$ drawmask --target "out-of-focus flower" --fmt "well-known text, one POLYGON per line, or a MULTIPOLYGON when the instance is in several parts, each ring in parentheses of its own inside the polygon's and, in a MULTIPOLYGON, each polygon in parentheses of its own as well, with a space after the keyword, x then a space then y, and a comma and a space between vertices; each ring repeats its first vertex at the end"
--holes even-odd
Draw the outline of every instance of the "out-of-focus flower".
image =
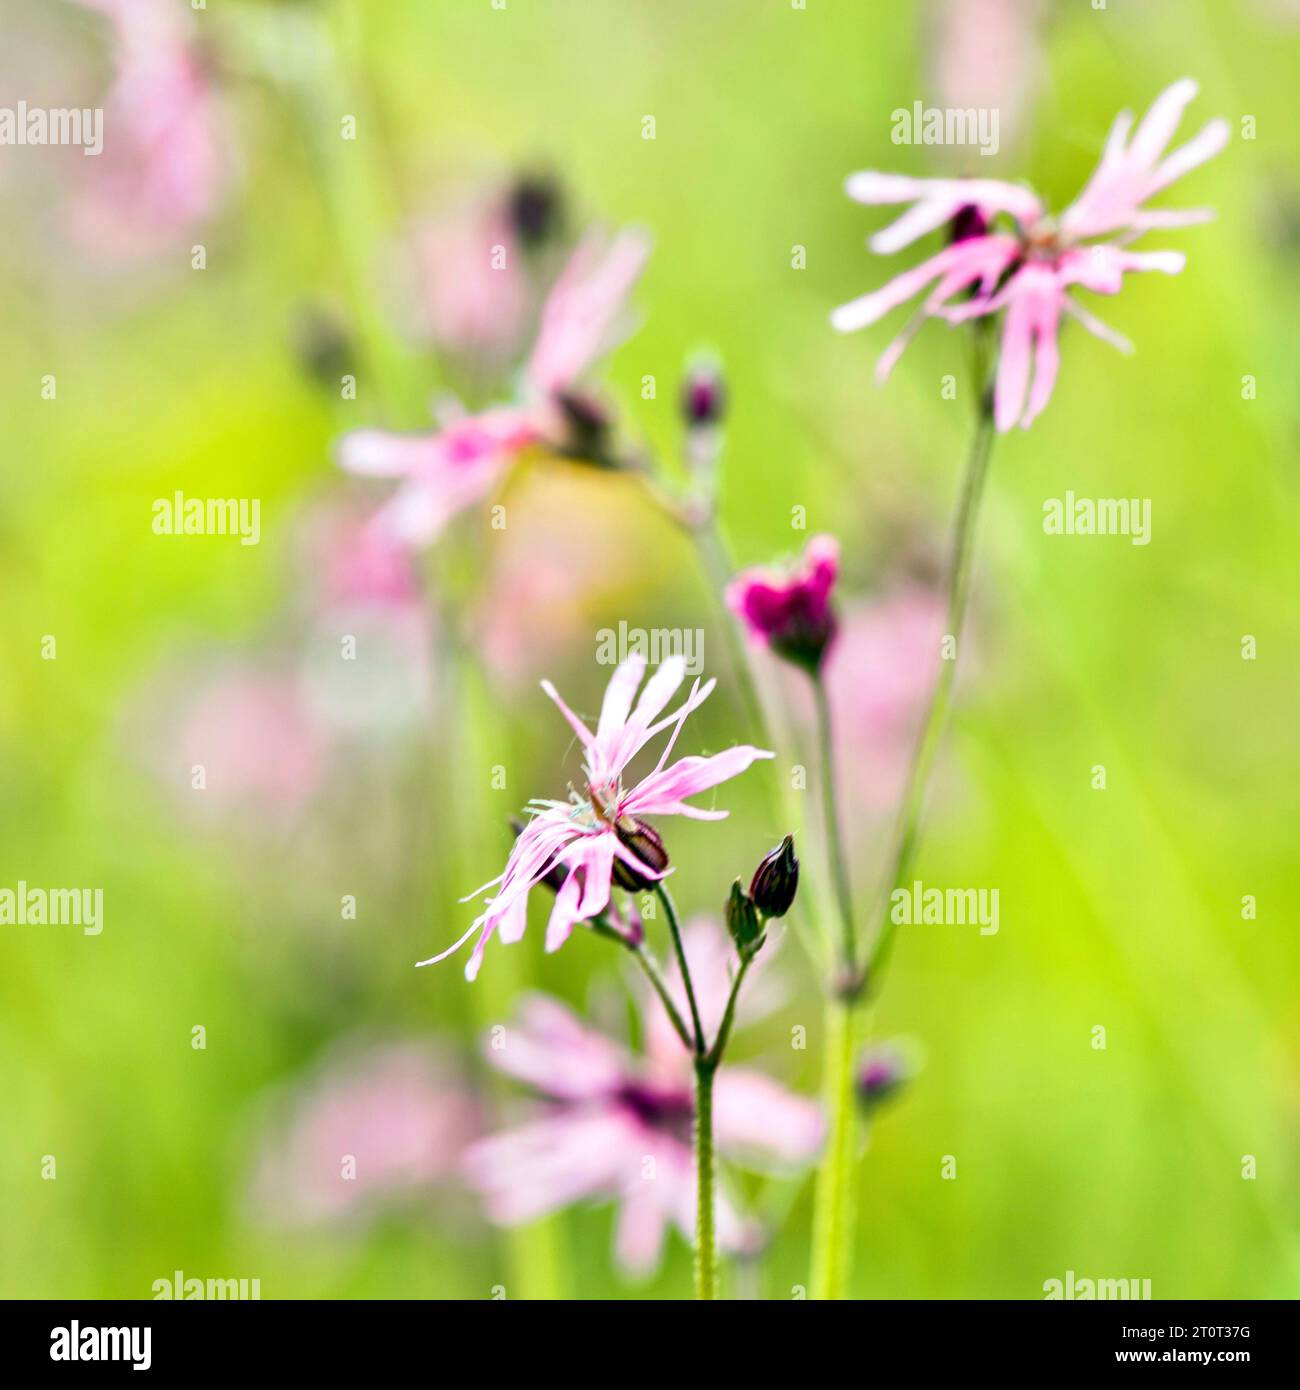
POLYGON ((715 426, 721 422, 726 406, 726 392, 720 364, 713 356, 699 356, 688 365, 682 389, 682 413, 688 427, 693 430, 715 426))
POLYGON ((588 370, 617 340, 627 296, 644 266, 650 244, 640 232, 625 229, 609 241, 591 234, 578 247, 546 299, 535 344, 523 372, 518 401, 471 415, 449 415, 435 434, 400 435, 366 428, 347 435, 338 444, 340 466, 358 476, 401 479, 397 493, 376 518, 376 524, 410 546, 431 544, 452 516, 490 494, 511 465, 534 445, 572 452, 572 428, 585 403, 578 391, 588 370))
POLYGON ((190 15, 169 0, 77 0, 82 6, 106 14, 114 29, 116 76, 104 103, 104 146, 100 156, 83 161, 85 182, 72 212, 77 237, 89 247, 123 258, 153 254, 185 236, 212 212, 229 178, 232 161, 220 102, 196 52, 190 15))
POLYGON ((516 226, 502 199, 475 196, 419 222, 413 233, 417 329, 445 352, 495 365, 511 359, 521 347, 529 315, 529 288, 516 226))
POLYGON ((405 726, 428 719, 433 700, 433 672, 430 658, 435 627, 409 550, 370 523, 354 506, 320 507, 308 520, 305 549, 312 596, 305 663, 306 685, 315 708, 334 728, 370 732, 405 726))
MULTIPOLYGON (((632 1274, 649 1273, 658 1262, 667 1225, 675 1225, 689 1241, 695 1226, 696 1183, 691 1146, 694 1106, 691 1059, 654 1000, 646 999, 645 1055, 637 1056, 585 1025, 558 1001, 533 995, 520 1008, 519 1021, 487 1055, 492 1064, 534 1088, 551 1103, 544 1115, 522 1126, 478 1141, 464 1156, 466 1180, 483 1194, 489 1217, 503 1225, 523 1222, 583 1199, 611 1199, 620 1205, 615 1241, 617 1261, 632 1274)), ((724 1065, 717 1073, 714 1092, 714 1136, 721 1154, 744 1164, 789 1170, 811 1161, 820 1146, 825 1128, 819 1107, 756 1070, 724 1065)), ((690 923, 684 941, 697 998, 708 1028, 718 1027, 729 989, 726 938, 713 923, 690 923)), ((731 1250, 747 1250, 758 1239, 723 1188, 717 1198, 719 1244, 731 1250)), ((668 983, 675 1000, 686 1007, 679 975, 672 971, 668 983)))
POLYGON ((835 619, 829 601, 838 572, 838 546, 833 537, 822 535, 810 539, 801 564, 784 573, 759 568, 743 571, 732 580, 726 591, 726 603, 743 623, 753 640, 770 648, 785 659, 813 672, 819 668, 835 632, 835 619))
POLYGON ((185 712, 176 741, 175 758, 189 779, 192 768, 202 768, 203 786, 190 800, 191 804, 213 810, 233 811, 271 821, 293 817, 322 784, 328 760, 329 738, 311 710, 299 681, 279 673, 248 668, 226 673, 201 690, 185 712))
POLYGON ((898 250, 974 208, 991 225, 987 233, 959 240, 877 290, 834 310, 830 322, 842 332, 863 328, 928 288, 920 310, 879 360, 876 377, 883 382, 918 328, 931 316, 958 323, 1006 309, 994 394, 994 418, 999 431, 1029 426, 1050 400, 1059 364, 1058 333, 1062 313, 1071 315, 1093 334, 1127 351, 1130 345, 1071 296, 1074 285, 1106 295, 1119 293, 1126 273, 1153 270, 1177 274, 1186 263, 1182 252, 1130 252, 1128 243, 1149 230, 1177 228, 1208 220, 1210 210, 1150 210, 1142 204, 1221 150, 1229 137, 1227 123, 1218 118, 1170 155, 1165 152, 1197 85, 1185 78, 1162 92, 1129 140, 1134 116, 1123 111, 1112 125, 1099 166, 1077 199, 1057 218, 1048 216, 1038 198, 1024 187, 989 179, 922 179, 869 171, 851 175, 846 184, 848 196, 868 205, 913 203, 906 213, 871 239, 872 249, 884 255, 898 250), (1010 228, 994 231, 1001 214, 1010 218, 1010 228))
POLYGON ((479 1103, 435 1046, 415 1041, 345 1050, 325 1062, 299 1089, 268 1135, 254 1178, 254 1200, 261 1214, 275 1223, 315 1222, 362 1214, 387 1202, 423 1198, 431 1187, 455 1179, 464 1150, 483 1130, 479 1103))
POLYGON ((528 250, 534 250, 545 245, 562 230, 564 220, 564 202, 561 187, 553 176, 543 173, 521 174, 510 188, 507 200, 508 216, 520 242, 528 250))
POLYGON ((941 106, 963 110, 992 110, 998 114, 998 147, 1004 149, 1019 137, 1021 120, 1041 65, 1041 46, 1038 33, 1042 10, 1041 0, 942 0, 937 7, 931 65, 941 106))
POLYGON ((894 806, 902 790, 913 734, 922 716, 939 668, 945 617, 944 597, 934 588, 909 582, 874 600, 845 608, 838 637, 823 673, 836 731, 836 756, 846 771, 847 825, 874 826, 879 816, 894 806))
POLYGON ((477 975, 488 940, 499 928, 503 943, 517 942, 526 930, 528 893, 559 865, 568 871, 554 902, 546 934, 546 951, 555 951, 567 940, 575 924, 599 915, 608 906, 615 860, 649 881, 665 876, 630 849, 648 816, 679 815, 699 819, 723 819, 728 813, 689 806, 686 799, 743 773, 754 761, 774 754, 743 744, 710 757, 689 756, 666 766, 686 717, 711 694, 716 681, 694 682, 691 692, 674 713, 659 717, 685 678, 685 659, 676 655, 663 662, 636 699, 646 672, 646 659, 637 653, 620 665, 609 682, 595 733, 564 703, 549 680, 541 684, 584 746, 584 788, 568 802, 537 800, 530 803, 531 819, 515 842, 503 873, 468 897, 476 897, 496 887, 483 912, 455 944, 422 964, 433 964, 453 954, 476 932, 480 935, 464 972, 470 981, 477 975), (658 734, 671 730, 654 771, 627 790, 622 776, 633 758, 658 734))

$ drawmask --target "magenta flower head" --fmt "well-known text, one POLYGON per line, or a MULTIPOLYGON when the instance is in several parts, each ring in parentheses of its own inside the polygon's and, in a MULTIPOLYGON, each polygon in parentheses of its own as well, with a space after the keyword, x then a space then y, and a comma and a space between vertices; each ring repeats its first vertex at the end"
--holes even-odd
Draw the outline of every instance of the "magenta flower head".
POLYGON ((837 629, 829 599, 838 574, 838 545, 833 537, 822 535, 810 539, 800 565, 785 573, 759 568, 744 571, 733 579, 726 590, 727 605, 738 616, 755 642, 766 645, 785 659, 815 674, 837 629))
POLYGON ((603 914, 609 906, 615 867, 628 871, 636 884, 656 882, 668 872, 660 838, 645 817, 675 815, 708 820, 725 818, 728 812, 691 806, 686 799, 744 772, 755 760, 774 757, 774 753, 742 744, 710 757, 689 756, 667 765, 686 717, 711 694, 716 681, 695 682, 690 693, 673 714, 659 717, 685 678, 685 659, 671 656, 641 688, 647 665, 639 653, 621 664, 610 679, 595 732, 566 705, 549 681, 541 683, 581 742, 585 756, 581 789, 571 789, 571 801, 536 800, 530 805, 531 818, 517 837, 503 873, 465 900, 496 889, 466 933, 448 949, 419 965, 433 964, 456 952, 476 931, 480 935, 464 972, 469 980, 476 978, 488 940, 499 930, 503 943, 517 942, 525 932, 530 889, 542 882, 557 883, 556 870, 563 872, 546 932, 546 951, 555 951, 567 940, 575 924, 603 914), (653 738, 666 731, 669 735, 653 771, 634 785, 624 786, 628 765, 653 738))
POLYGON ((831 325, 846 333, 869 325, 926 290, 925 299, 903 332, 878 360, 877 379, 883 382, 924 320, 937 317, 954 324, 1006 310, 994 394, 994 419, 999 431, 1031 424, 1050 399, 1059 367, 1058 336, 1062 315, 1070 315, 1092 334, 1128 352, 1132 346, 1071 296, 1075 286, 1106 296, 1120 292, 1125 274, 1142 271, 1181 272, 1186 258, 1178 251, 1129 251, 1128 244, 1148 231, 1179 228, 1209 219, 1211 211, 1147 209, 1143 203, 1224 148, 1229 130, 1223 119, 1211 121, 1192 140, 1170 153, 1165 152, 1197 86, 1185 78, 1162 92, 1134 132, 1132 113, 1121 112, 1109 133, 1100 163, 1080 195, 1059 217, 1050 217, 1034 193, 1017 185, 990 179, 924 179, 869 171, 850 175, 845 188, 851 198, 868 205, 912 203, 910 209, 869 241, 873 251, 888 255, 947 225, 951 244, 875 291, 834 310, 831 325))

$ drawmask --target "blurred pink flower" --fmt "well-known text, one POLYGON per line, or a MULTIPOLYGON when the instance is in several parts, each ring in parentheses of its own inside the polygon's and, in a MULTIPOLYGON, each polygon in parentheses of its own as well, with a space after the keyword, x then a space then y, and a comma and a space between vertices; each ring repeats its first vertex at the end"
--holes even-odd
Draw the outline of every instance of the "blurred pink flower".
POLYGON ((376 525, 412 547, 431 544, 453 515, 489 495, 519 456, 533 445, 567 448, 572 393, 595 361, 613 346, 627 296, 645 264, 650 244, 640 232, 625 229, 606 244, 599 236, 589 235, 577 248, 546 300, 535 344, 524 370, 518 401, 476 413, 451 415, 434 434, 401 435, 374 429, 357 430, 343 437, 337 449, 342 468, 358 476, 401 479, 397 493, 375 518, 376 525))
POLYGON ((529 312, 529 285, 522 266, 523 254, 504 199, 476 197, 444 210, 420 223, 414 230, 415 292, 420 327, 444 351, 493 363, 509 359, 520 348, 529 312))
POLYGON ((912 208, 871 239, 872 250, 887 255, 963 216, 986 225, 1003 213, 1012 219, 1013 229, 998 232, 985 225, 873 292, 834 310, 830 322, 842 332, 870 325, 932 285, 915 317, 879 360, 876 377, 883 382, 918 328, 931 316, 958 323, 1005 309, 993 412, 998 430, 1029 426, 1050 400, 1058 368, 1058 334, 1062 312, 1075 317, 1089 332, 1127 351, 1130 345, 1067 293, 1075 285, 1102 294, 1118 294, 1126 273, 1151 270, 1178 274, 1186 262, 1181 252, 1129 252, 1126 244, 1149 230, 1181 227, 1209 219, 1209 210, 1168 211, 1144 209, 1144 202, 1220 151, 1228 139, 1227 123, 1218 118, 1173 153, 1164 154, 1184 111, 1198 89, 1185 78, 1161 93, 1129 141, 1133 115, 1124 111, 1114 122, 1098 167, 1078 198, 1057 218, 1049 217, 1036 196, 1020 186, 988 179, 923 179, 869 171, 851 175, 845 186, 850 197, 868 205, 912 202, 912 208))
POLYGON ((747 569, 736 576, 726 588, 726 601, 756 643, 769 646, 784 658, 816 670, 836 629, 829 599, 838 574, 839 547, 833 536, 819 535, 809 541, 801 563, 785 573, 761 568, 747 569))
MULTIPOLYGON (((615 1249, 619 1263, 632 1274, 646 1274, 658 1263, 666 1226, 675 1225, 689 1241, 694 1231, 696 1188, 691 1142, 694 1108, 691 1059, 655 1000, 645 999, 645 1054, 639 1057, 587 1026, 556 1000, 533 994, 520 1005, 518 1026, 506 1030, 501 1047, 489 1046, 485 1054, 495 1066, 532 1087, 552 1103, 540 1118, 472 1144, 464 1156, 465 1177, 484 1197, 489 1216, 501 1225, 525 1222, 584 1198, 611 1199, 620 1204, 615 1249)), ((750 1165, 791 1169, 811 1161, 822 1143, 824 1124, 819 1107, 755 1070, 724 1065, 717 1073, 714 1095, 715 1139, 723 1155, 750 1165)), ((697 922, 687 928, 685 946, 697 995, 708 1029, 717 1029, 728 993, 728 943, 716 924, 697 922)), ((746 1250, 757 1239, 723 1188, 717 1198, 719 1244, 731 1250, 746 1250)), ((681 1008, 686 1006, 676 971, 668 983, 681 1008)))
POLYGON ((845 772, 845 795, 852 824, 864 818, 874 827, 876 817, 893 807, 901 793, 913 736, 931 693, 940 662, 945 616, 944 597, 933 589, 910 583, 874 601, 845 609, 838 637, 824 672, 836 732, 837 756, 845 772))
POLYGON ((169 0, 77 0, 82 5, 107 15, 114 28, 117 74, 104 102, 104 147, 100 156, 84 161, 85 184, 73 212, 74 229, 85 244, 120 258, 150 254, 183 236, 211 213, 227 177, 231 160, 217 97, 196 56, 189 14, 169 0))
POLYGON ((213 809, 236 810, 274 820, 294 816, 314 794, 323 781, 328 757, 328 737, 313 716, 297 680, 277 673, 248 668, 228 672, 200 691, 183 716, 174 755, 188 779, 192 767, 203 767, 204 789, 194 792, 195 804, 213 809))
POLYGON ((687 716, 711 694, 716 681, 695 682, 689 695, 672 715, 658 718, 685 678, 685 659, 677 655, 664 661, 632 706, 646 672, 646 658, 635 654, 619 666, 609 682, 595 734, 568 707, 548 680, 541 683, 584 746, 585 787, 568 802, 541 800, 530 803, 531 819, 517 838, 502 874, 468 897, 474 897, 501 885, 459 941, 421 965, 433 964, 455 953, 476 931, 480 935, 465 970, 467 980, 476 978, 488 940, 499 929, 503 943, 518 942, 527 927, 527 899, 532 888, 557 870, 565 872, 546 928, 546 951, 555 951, 567 940, 575 924, 601 914, 609 906, 612 875, 617 861, 647 881, 665 876, 627 846, 631 837, 657 839, 641 819, 646 816, 679 815, 699 819, 723 819, 728 812, 705 810, 687 804, 687 798, 714 787, 746 770, 754 761, 774 754, 744 744, 710 757, 691 756, 665 767, 687 716), (623 789, 623 772, 649 740, 671 729, 655 770, 630 789, 623 789))
POLYGON ((995 109, 998 116, 999 147, 1004 149, 1021 134, 1021 118, 1041 64, 1041 47, 1038 33, 1043 9, 1041 0, 943 0, 938 9, 931 67, 941 106, 959 109, 995 109))
POLYGON ((480 1104, 434 1047, 422 1042, 406 1042, 343 1052, 325 1062, 301 1087, 267 1140, 255 1174, 254 1195, 258 1208, 274 1222, 309 1222, 339 1218, 388 1200, 422 1196, 430 1187, 456 1177, 465 1147, 482 1132, 480 1104))

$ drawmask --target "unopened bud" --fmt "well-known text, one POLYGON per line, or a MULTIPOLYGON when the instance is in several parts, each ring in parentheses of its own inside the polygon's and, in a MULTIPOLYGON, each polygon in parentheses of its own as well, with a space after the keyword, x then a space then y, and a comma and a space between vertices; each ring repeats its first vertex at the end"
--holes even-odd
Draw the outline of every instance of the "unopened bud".
POLYGON ((612 880, 627 892, 645 891, 653 887, 669 866, 669 857, 660 836, 649 824, 634 817, 624 817, 615 830, 621 845, 650 870, 650 874, 643 874, 617 854, 613 859, 612 880))
POLYGON ((725 909, 725 918, 728 931, 741 956, 746 957, 752 955, 761 947, 763 939, 763 921, 753 901, 745 891, 740 880, 735 879, 725 909))
POLYGON ((759 864, 751 880, 749 895, 758 911, 764 916, 770 918, 783 918, 794 902, 798 887, 799 863, 793 848, 793 836, 787 835, 779 845, 768 853, 759 864))
POLYGON ((869 1111, 898 1092, 910 1078, 911 1070, 904 1056, 896 1045, 885 1043, 872 1048, 860 1063, 856 1080, 856 1089, 860 1103, 869 1111))
POLYGON ((508 208, 511 223, 522 244, 530 250, 547 242, 559 228, 563 218, 562 199, 558 183, 548 175, 526 174, 520 177, 509 191, 508 208))
POLYGON ((723 417, 726 405, 726 391, 719 364, 711 357, 701 357, 688 366, 682 389, 682 412, 688 428, 696 429, 718 425, 723 417))
POLYGON ((958 209, 949 224, 949 235, 951 243, 957 243, 986 235, 989 227, 988 219, 980 208, 973 204, 967 204, 958 209))

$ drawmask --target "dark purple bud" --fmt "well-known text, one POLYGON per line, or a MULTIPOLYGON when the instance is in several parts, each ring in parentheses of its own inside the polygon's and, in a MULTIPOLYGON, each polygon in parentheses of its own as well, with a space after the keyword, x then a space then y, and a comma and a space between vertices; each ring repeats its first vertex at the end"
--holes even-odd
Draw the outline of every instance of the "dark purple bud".
POLYGON ((794 902, 799 881, 799 863, 793 848, 793 836, 787 835, 780 844, 766 855, 757 867, 750 885, 749 895, 758 911, 766 918, 783 918, 794 902))
POLYGON ((895 1094, 909 1079, 910 1069, 900 1050, 892 1044, 881 1044, 870 1049, 859 1065, 856 1088, 859 1100, 868 1110, 873 1109, 886 1099, 895 1094))
POLYGON ((735 879, 725 909, 725 918, 728 931, 742 958, 754 955, 763 943, 763 922, 753 901, 745 891, 740 879, 735 879))
POLYGON ((953 217, 949 225, 950 242, 955 243, 983 236, 988 232, 989 222, 979 207, 971 203, 960 208, 953 217))
POLYGON ((519 177, 509 193, 508 206, 510 220, 523 246, 527 249, 533 249, 547 242, 559 229, 563 215, 562 200, 558 183, 547 175, 526 174, 519 177))
POLYGON ((591 395, 572 392, 561 392, 554 396, 564 418, 564 437, 558 451, 572 459, 602 467, 616 466, 607 453, 612 420, 603 405, 591 395))
POLYGON ((660 836, 647 822, 631 817, 624 817, 615 830, 620 843, 651 871, 653 875, 642 875, 631 865, 616 855, 613 860, 612 877, 615 884, 629 893, 650 890, 669 866, 669 857, 660 836))
POLYGON ((682 410, 687 426, 693 429, 715 426, 721 422, 726 408, 726 391, 720 367, 714 358, 700 358, 688 367, 682 390, 682 410))

